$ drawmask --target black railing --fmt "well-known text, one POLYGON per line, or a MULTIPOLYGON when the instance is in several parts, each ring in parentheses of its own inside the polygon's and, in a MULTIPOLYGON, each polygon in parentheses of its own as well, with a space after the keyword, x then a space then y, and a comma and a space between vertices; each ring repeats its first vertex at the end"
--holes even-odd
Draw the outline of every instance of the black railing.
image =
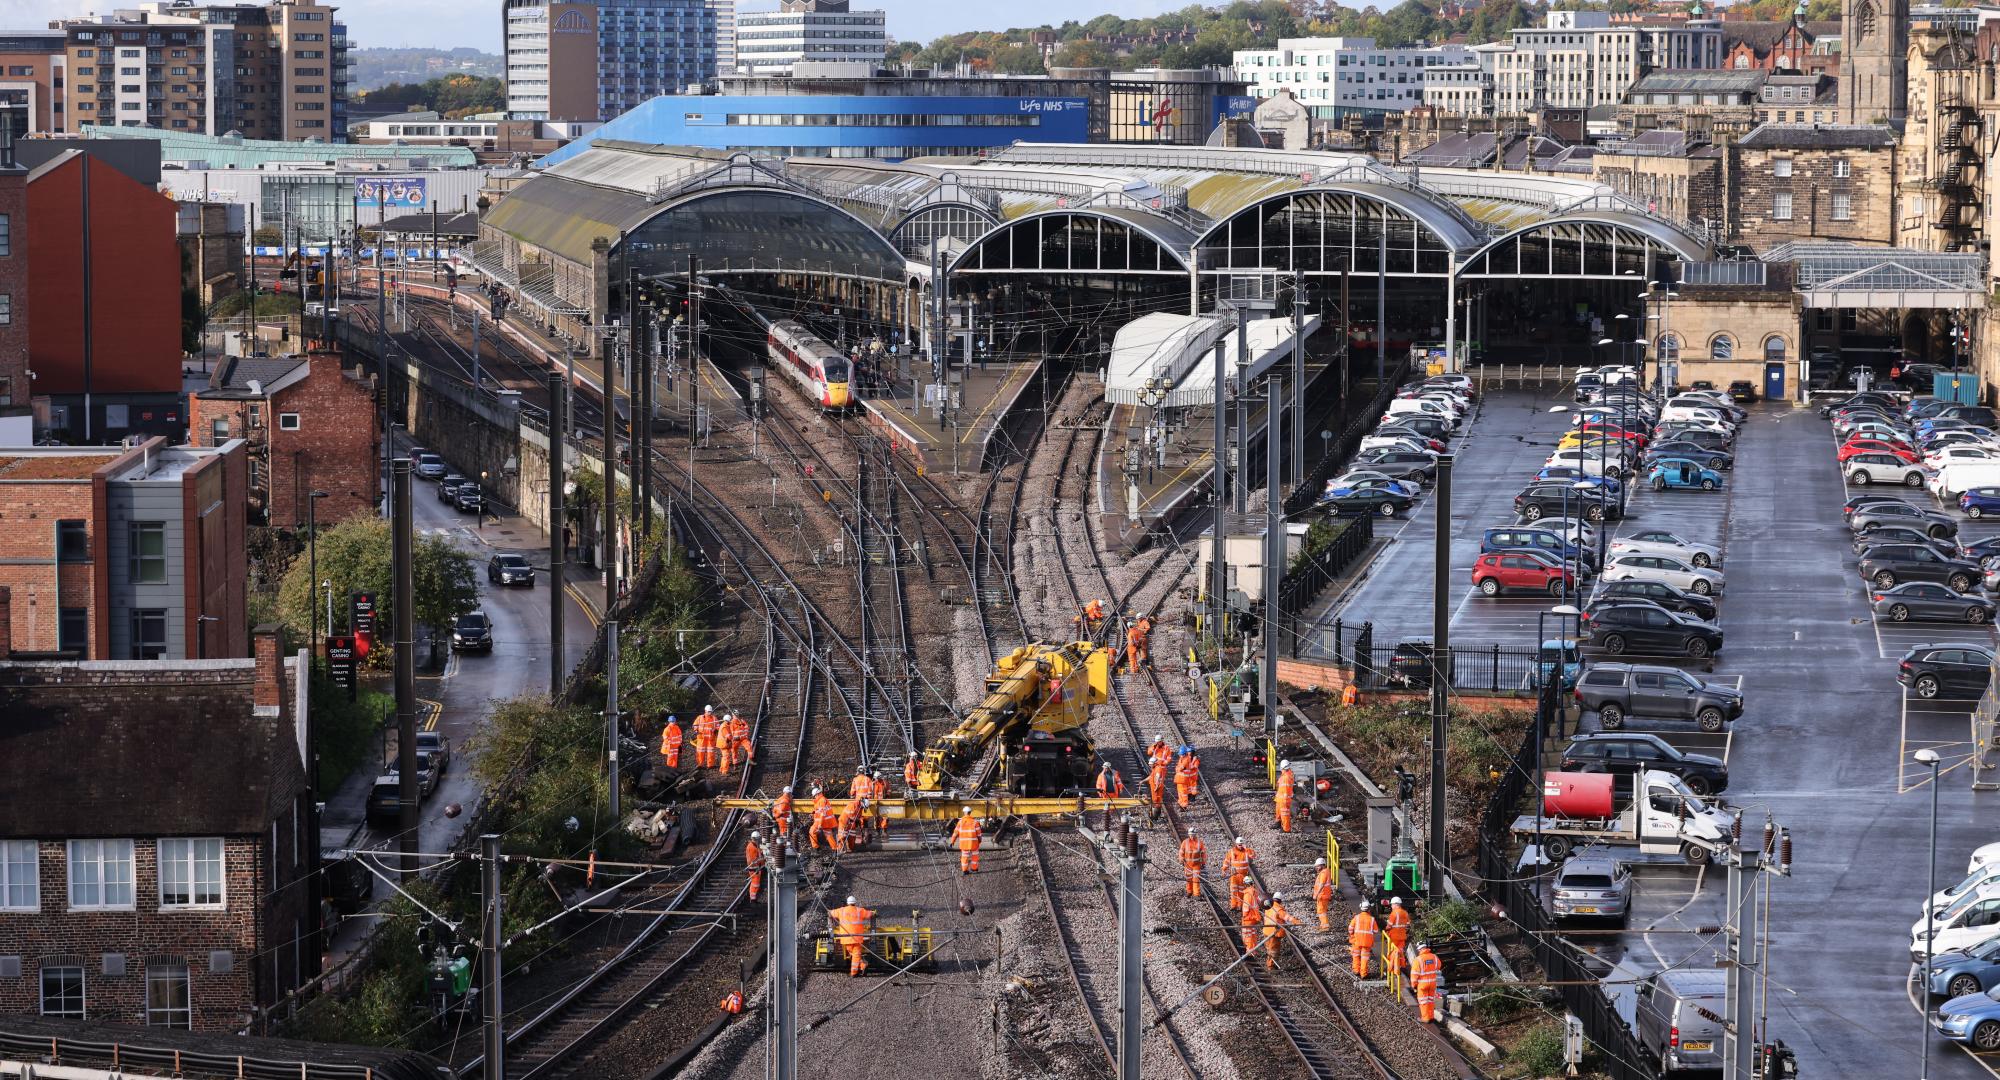
POLYGON ((1326 481, 1347 463, 1357 451, 1361 440, 1375 427, 1377 421, 1395 395, 1408 369, 1408 360, 1403 360, 1389 368, 1385 380, 1368 403, 1357 412, 1345 412, 1346 425, 1335 438, 1327 442, 1323 455, 1307 472, 1300 485, 1286 496, 1283 508, 1287 517, 1299 514, 1317 502, 1326 481))
POLYGON ((1342 576, 1366 551, 1373 539, 1374 517, 1362 516, 1342 522, 1342 530, 1329 547, 1308 557, 1304 564, 1286 573, 1280 582, 1279 595, 1280 608, 1286 616, 1295 618, 1303 612, 1331 582, 1342 576))
POLYGON ((1308 629, 1295 642, 1294 656, 1301 659, 1329 662, 1353 669, 1356 687, 1364 691, 1428 689, 1439 676, 1448 678, 1453 690, 1467 692, 1532 694, 1539 656, 1534 647, 1491 644, 1455 646, 1440 660, 1428 640, 1379 643, 1372 623, 1352 624, 1337 621, 1308 629))

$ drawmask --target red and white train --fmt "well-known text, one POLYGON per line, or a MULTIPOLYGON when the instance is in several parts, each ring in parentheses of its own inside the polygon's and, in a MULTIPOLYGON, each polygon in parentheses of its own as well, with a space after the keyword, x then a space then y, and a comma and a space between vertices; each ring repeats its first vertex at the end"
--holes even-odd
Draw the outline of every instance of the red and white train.
POLYGON ((794 320, 785 319, 771 322, 767 333, 767 352, 769 361, 828 412, 845 412, 851 405, 850 383, 851 363, 845 355, 813 334, 806 326, 794 320))

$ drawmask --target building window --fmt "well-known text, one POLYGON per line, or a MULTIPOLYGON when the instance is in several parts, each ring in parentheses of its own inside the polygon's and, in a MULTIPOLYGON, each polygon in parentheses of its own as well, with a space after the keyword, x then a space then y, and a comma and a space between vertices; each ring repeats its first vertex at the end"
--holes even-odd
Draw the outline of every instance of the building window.
POLYGON ((1774 336, 1767 339, 1764 345, 1764 355, 1766 361, 1781 362, 1786 358, 1786 347, 1784 339, 1780 337, 1774 336))
POLYGON ((146 1021, 148 1027, 191 1029, 190 984, 189 970, 185 961, 158 961, 147 964, 146 1021))
POLYGON ((1793 160, 1789 157, 1774 157, 1772 161, 1772 176, 1778 178, 1790 178, 1793 174, 1793 160))
POLYGON ((1711 342, 1711 360, 1720 361, 1728 361, 1733 359, 1733 340, 1727 335, 1719 335, 1711 342))
POLYGON ((0 214, 0 257, 11 256, 11 224, 10 215, 0 214))
POLYGON ((58 650, 80 658, 88 658, 88 608, 66 607, 59 610, 58 650))
POLYGON ((1779 192, 1773 194, 1773 211, 1772 215, 1775 220, 1791 220, 1793 216, 1793 195, 1788 192, 1779 192))
POLYGON ((162 908, 221 907, 225 903, 224 880, 224 844, 221 838, 196 838, 192 839, 163 839, 158 842, 159 877, 159 899, 162 908))
POLYGON ((69 907, 73 910, 131 910, 134 906, 133 840, 125 839, 99 839, 95 840, 72 840, 68 842, 69 907))
POLYGON ((0 293, 0 325, 11 325, 11 293, 0 293))
POLYGON ((1667 334, 1660 337, 1657 343, 1659 361, 1670 363, 1677 362, 1679 358, 1680 341, 1676 334, 1667 334))
POLYGON ((229 439, 230 420, 226 417, 211 420, 211 445, 219 445, 229 439))
POLYGON ((78 1020, 86 1019, 84 970, 82 966, 44 966, 41 970, 41 1015, 78 1020))
POLYGON ((1851 202, 1851 195, 1843 193, 1835 193, 1830 196, 1830 210, 1832 219, 1838 221, 1847 221, 1852 220, 1851 202))
POLYGON ((78 519, 57 520, 56 527, 58 563, 78 563, 92 561, 86 520, 78 519))
POLYGON ((39 911, 39 891, 37 841, 32 840, 0 840, 0 910, 22 912, 39 911))
POLYGON ((164 609, 133 609, 130 613, 130 660, 151 660, 163 658, 166 651, 166 613, 164 609))
POLYGON ((132 584, 165 584, 167 579, 165 523, 158 521, 135 521, 130 524, 129 540, 130 544, 129 575, 132 584))
POLYGON ((1851 174, 1850 164, 1848 160, 1844 158, 1836 158, 1833 162, 1833 170, 1832 175, 1836 178, 1848 178, 1851 174))
POLYGON ((280 413, 278 417, 278 426, 280 430, 295 431, 300 429, 300 414, 294 412, 290 413, 280 413))

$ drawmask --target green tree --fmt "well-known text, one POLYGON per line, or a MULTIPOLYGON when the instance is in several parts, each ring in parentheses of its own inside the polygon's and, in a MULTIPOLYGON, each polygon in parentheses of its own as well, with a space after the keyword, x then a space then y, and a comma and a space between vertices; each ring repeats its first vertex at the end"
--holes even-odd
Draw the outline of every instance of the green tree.
MULTIPOLYGON (((392 588, 392 539, 389 523, 371 516, 357 516, 320 531, 317 544, 319 579, 333 582, 338 620, 340 598, 354 590, 373 591, 377 598, 378 641, 393 624, 395 597, 392 588)), ((445 628, 477 606, 478 592, 472 559, 439 537, 418 536, 413 548, 414 622, 430 629, 434 652, 445 628)), ((324 611, 325 594, 312 579, 312 559, 295 559, 279 589, 279 615, 297 637, 306 637, 316 610, 324 611)), ((370 663, 388 663, 389 649, 373 650, 370 663)))
POLYGON ((1046 73, 1040 49, 1029 45, 996 49, 993 55, 993 70, 999 73, 1013 75, 1040 75, 1046 73))
POLYGON ((1055 53, 1050 66, 1059 67, 1114 67, 1113 54, 1103 45, 1095 41, 1077 40, 1066 44, 1055 53))

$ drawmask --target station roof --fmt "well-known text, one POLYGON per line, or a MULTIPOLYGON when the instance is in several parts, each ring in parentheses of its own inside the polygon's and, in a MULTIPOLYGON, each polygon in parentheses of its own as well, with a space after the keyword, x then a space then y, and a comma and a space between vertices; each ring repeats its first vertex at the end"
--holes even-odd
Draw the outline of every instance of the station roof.
POLYGON ((233 133, 218 136, 137 126, 82 125, 81 131, 90 139, 144 139, 159 142, 162 162, 184 167, 197 162, 216 169, 255 169, 269 165, 333 164, 356 161, 393 163, 409 167, 471 167, 477 163, 472 150, 465 147, 298 142, 292 141, 249 139, 233 133))

